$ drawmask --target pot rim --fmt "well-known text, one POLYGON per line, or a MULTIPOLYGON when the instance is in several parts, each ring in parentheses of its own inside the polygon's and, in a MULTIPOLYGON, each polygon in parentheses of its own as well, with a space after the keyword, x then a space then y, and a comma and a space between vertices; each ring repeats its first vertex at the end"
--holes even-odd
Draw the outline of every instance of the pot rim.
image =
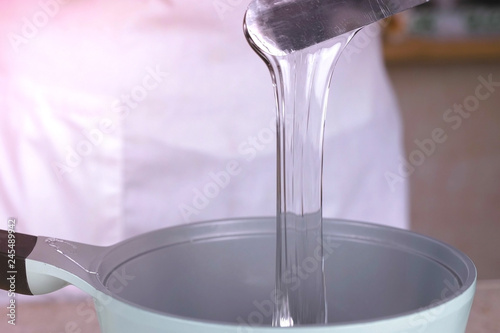
MULTIPOLYGON (((446 264, 424 252, 398 242, 385 242, 372 236, 351 236, 353 239, 395 247, 402 251, 408 251, 434 261, 445 268, 453 274, 462 285, 449 296, 440 299, 424 307, 391 315, 364 320, 348 321, 314 325, 299 325, 288 329, 309 328, 329 328, 371 324, 404 318, 408 318, 429 311, 433 311, 461 297, 465 297, 464 302, 468 302, 470 291, 473 296, 477 278, 477 270, 471 259, 463 252, 437 239, 411 231, 378 224, 341 219, 323 218, 326 222, 324 226, 334 224, 338 226, 359 228, 368 231, 381 231, 395 236, 417 239, 430 245, 437 246, 450 252, 464 264, 467 271, 467 276, 464 280, 458 273, 446 264)), ((141 305, 122 297, 117 293, 111 292, 106 286, 106 281, 113 271, 130 260, 161 248, 157 247, 149 251, 143 251, 118 264, 105 275, 95 280, 93 284, 97 291, 101 292, 123 304, 152 315, 157 315, 166 319, 179 320, 186 323, 205 325, 215 325, 221 327, 237 327, 248 326, 254 329, 268 329, 273 327, 263 325, 255 326, 211 320, 200 319, 168 313, 141 305)), ((187 224, 178 225, 148 232, 125 240, 110 247, 100 255, 96 262, 98 262, 97 271, 99 271, 102 263, 111 252, 116 251, 130 243, 156 235, 160 232, 168 230, 170 234, 189 228, 202 228, 215 225, 224 225, 230 223, 240 223, 255 224, 256 220, 261 223, 272 222, 277 217, 262 217, 216 219, 187 224)), ((176 242, 164 245, 165 247, 185 243, 201 241, 209 239, 227 237, 223 236, 208 236, 182 242, 176 242)), ((275 228, 269 228, 273 232, 263 231, 252 233, 246 233, 243 235, 254 235, 275 233, 275 228)), ((330 234, 324 231, 324 236, 330 234)), ((227 236, 234 236, 233 233, 227 236)))

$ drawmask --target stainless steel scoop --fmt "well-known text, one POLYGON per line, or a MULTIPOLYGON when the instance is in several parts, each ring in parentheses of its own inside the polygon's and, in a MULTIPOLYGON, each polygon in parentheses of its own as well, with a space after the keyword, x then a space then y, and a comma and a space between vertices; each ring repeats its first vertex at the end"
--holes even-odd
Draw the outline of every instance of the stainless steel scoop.
POLYGON ((429 0, 254 0, 250 4, 245 15, 244 24, 245 35, 252 47, 258 52, 273 56, 282 56, 329 40, 340 35, 363 27, 369 24, 424 3, 429 0))

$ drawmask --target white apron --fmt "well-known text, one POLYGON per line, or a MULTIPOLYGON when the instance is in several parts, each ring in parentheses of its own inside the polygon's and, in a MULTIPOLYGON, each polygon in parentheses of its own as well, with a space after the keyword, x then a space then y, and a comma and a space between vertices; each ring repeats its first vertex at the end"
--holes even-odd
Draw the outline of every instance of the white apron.
MULTIPOLYGON (((8 216, 18 218, 18 232, 57 237, 100 245, 107 245, 149 230, 190 222, 221 218, 275 215, 275 173, 274 102, 270 76, 265 65, 246 43, 242 30, 243 15, 248 1, 142 0, 98 1, 0 1, 0 49, 0 216, 6 229, 8 216)), ((396 168, 402 155, 402 132, 397 107, 382 63, 379 39, 372 34, 360 33, 339 61, 334 78, 326 126, 324 172, 324 216, 367 221, 401 227, 408 226, 407 189, 404 181, 391 189, 384 174, 396 168)))

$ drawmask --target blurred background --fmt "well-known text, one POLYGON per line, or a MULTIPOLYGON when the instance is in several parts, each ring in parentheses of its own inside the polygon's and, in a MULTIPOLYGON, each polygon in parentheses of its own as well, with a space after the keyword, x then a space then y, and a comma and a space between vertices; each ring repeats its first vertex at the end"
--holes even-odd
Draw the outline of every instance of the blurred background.
POLYGON ((451 244, 467 253, 477 265, 480 279, 500 279, 500 7, 500 2, 493 0, 433 0, 432 2, 396 17, 385 24, 384 48, 386 61, 399 101, 404 122, 405 136, 406 162, 412 167, 409 172, 411 209, 411 229, 435 237, 451 244), (477 87, 483 83, 482 79, 494 81, 489 94, 481 99, 477 97, 477 87), (436 129, 442 129, 446 138, 445 142, 431 144, 432 132, 436 129), (426 154, 420 162, 419 156, 418 150, 426 154), (411 153, 413 158, 420 165, 410 162, 411 153), (416 139, 424 149, 417 146, 416 139))
MULTIPOLYGON (((401 164, 388 171, 396 180, 393 186, 398 186, 398 177, 408 179, 410 184, 411 228, 415 231, 440 239, 462 250, 474 260, 482 283, 479 287, 469 324, 468 333, 500 332, 499 322, 496 317, 500 304, 500 137, 500 5, 498 0, 481 1, 433 0, 428 4, 391 19, 384 24, 384 51, 389 73, 399 100, 405 132, 405 155, 401 157, 401 164)), ((4 320, 0 321, 0 332, 40 332, 42 327, 51 332, 69 332, 95 333, 99 330, 91 299, 37 304, 22 301, 20 305, 20 324, 14 330, 4 320), (90 316, 81 316, 82 311, 90 316)), ((104 211, 105 215, 114 225, 108 224, 105 233, 100 232, 100 223, 92 211, 78 218, 95 222, 96 235, 90 232, 77 234, 80 241, 103 234, 108 239, 118 239, 123 235, 111 232, 120 212, 101 210, 97 207, 94 211, 104 211)), ((96 15, 87 37, 98 44, 92 44, 83 38, 91 50, 108 50, 108 36, 101 31, 109 24, 107 15, 96 15)), ((135 58, 138 53, 136 49, 112 58, 119 65, 128 61, 137 67, 124 75, 122 90, 130 89, 126 82, 138 82, 146 73, 141 62, 135 58)), ((223 54, 215 49, 201 56, 195 48, 184 51, 195 64, 197 58, 202 56, 214 62, 224 62, 223 54)), ((112 85, 104 77, 94 81, 89 80, 88 90, 100 92, 105 91, 112 96, 118 96, 116 91, 110 91, 112 85)), ((158 54, 152 63, 160 63, 170 49, 164 42, 165 35, 148 36, 160 40, 151 52, 158 54)), ((65 231, 56 221, 46 217, 40 225, 49 234, 65 231)), ((84 94, 82 108, 94 109, 96 120, 102 116, 96 106, 101 100, 90 100, 84 94)), ((227 94, 231 92, 224 82, 214 80, 209 90, 220 90, 227 94), (212 88, 217 82, 222 88, 212 88)), ((111 136, 101 150, 119 152, 111 136)), ((57 199, 47 195, 52 201, 40 207, 45 215, 51 213, 50 208, 57 199)), ((33 52, 26 55, 25 64, 46 55, 33 52)), ((77 61, 82 61, 87 53, 79 54, 79 48, 69 49, 77 61)), ((93 190, 93 182, 85 181, 87 192, 97 196, 99 192, 93 190)), ((207 10, 197 4, 186 15, 207 10)), ((99 200, 102 206, 118 206, 115 201, 99 200)), ((75 141, 82 139, 79 130, 70 129, 75 141)), ((160 20, 155 16, 160 7, 151 9, 152 23, 160 20)), ((200 42, 213 43, 208 34, 200 37, 200 42)), ((56 29, 59 21, 55 19, 45 30, 56 29)), ((5 23, 10 13, 4 10, 0 23, 5 23)), ((119 201, 121 197, 106 193, 102 196, 119 201)), ((124 43, 134 43, 136 35, 129 35, 124 43)), ((167 80, 168 88, 173 91, 178 84, 167 80)), ((158 212, 153 210, 145 219, 153 220, 158 212)), ((213 32, 212 38, 222 33, 229 34, 231 30, 213 32)), ((42 188, 42 179, 35 179, 31 182, 42 188)), ((204 2, 212 12, 215 1, 204 2)), ((101 179, 118 177, 112 171, 101 179)), ((263 68, 263 82, 268 82, 268 74, 263 68)), ((201 125, 219 124, 215 121, 202 121, 201 125)), ((129 185, 141 183, 135 179, 127 179, 129 185)), ((84 1, 71 1, 75 6, 84 5, 84 1)), ((189 171, 195 173, 204 173, 193 166, 189 171)), ((186 184, 185 190, 190 192, 195 185, 186 184)), ((356 54, 364 46, 360 44, 353 49, 356 54)), ((25 1, 28 8, 38 1, 25 1)), ((238 4, 237 10, 244 11, 244 4, 238 4)), ((174 151, 171 156, 180 157, 180 151, 174 151)), ((212 130, 217 134, 221 131, 215 125, 212 130)), ((33 47, 42 39, 30 41, 33 47)), ((40 71, 41 77, 53 73, 40 71)), ((238 82, 231 85, 238 92, 238 82)), ((189 165, 184 163, 181 171, 185 171, 189 165)), ((142 231, 144 225, 140 224, 136 231, 142 231)), ((103 157, 96 152, 91 158, 103 157)), ((28 65, 24 71, 32 74, 28 65)), ((58 143, 57 147, 64 148, 64 143, 58 143)), ((117 11, 116 20, 123 14, 117 11)), ((7 73, 11 68, 0 68, 7 73)), ((256 75, 252 72, 241 77, 256 75)), ((69 16, 68 20, 81 19, 69 16)), ((132 116, 128 122, 137 121, 132 116)), ((60 74, 67 76, 63 68, 60 74)), ((84 164, 79 170, 86 170, 84 164)), ((29 198, 21 199, 30 203, 29 198)), ((185 196, 192 198, 191 192, 185 196)))

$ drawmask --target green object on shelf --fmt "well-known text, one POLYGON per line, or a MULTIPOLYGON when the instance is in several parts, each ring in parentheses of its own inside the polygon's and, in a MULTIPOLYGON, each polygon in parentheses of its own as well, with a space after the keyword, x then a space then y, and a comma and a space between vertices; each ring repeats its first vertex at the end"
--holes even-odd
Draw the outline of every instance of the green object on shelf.
POLYGON ((483 6, 465 6, 450 10, 436 9, 432 8, 416 9, 409 14, 407 29, 408 35, 432 37, 451 37, 455 38, 466 37, 500 37, 500 6, 493 6, 489 7, 483 6))

